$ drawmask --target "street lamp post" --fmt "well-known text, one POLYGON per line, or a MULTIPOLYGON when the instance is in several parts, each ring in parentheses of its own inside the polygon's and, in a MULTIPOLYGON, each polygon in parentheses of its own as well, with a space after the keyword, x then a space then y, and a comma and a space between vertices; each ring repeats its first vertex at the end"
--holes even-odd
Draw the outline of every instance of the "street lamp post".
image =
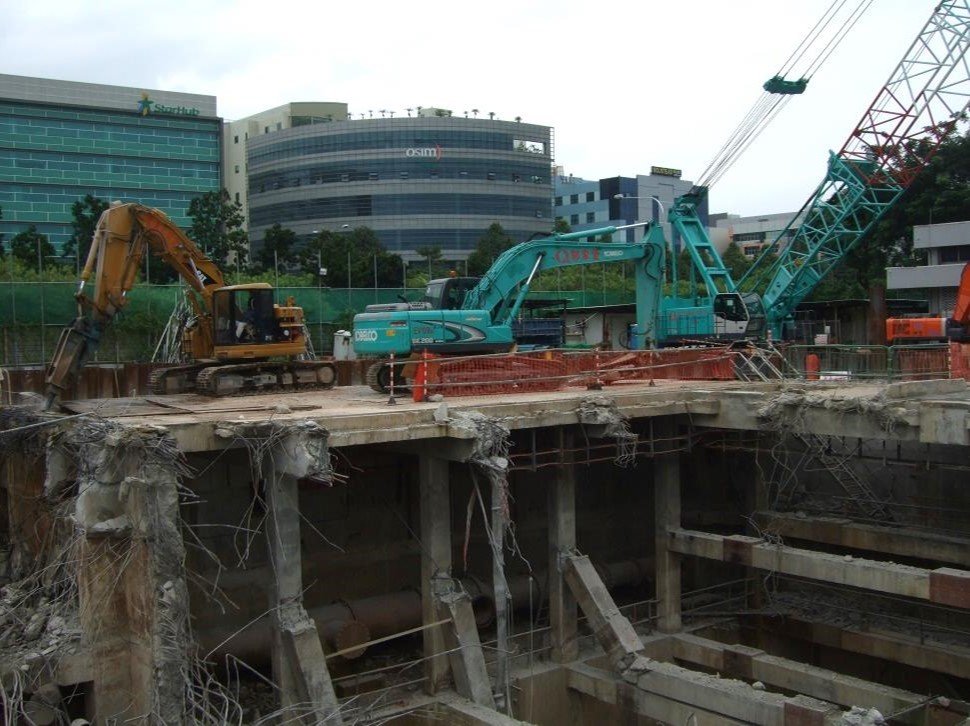
MULTIPOLYGON (((666 214, 664 206, 660 199, 654 195, 647 197, 642 197, 623 194, 615 194, 612 198, 617 200, 628 199, 650 199, 659 207, 660 213, 660 217, 656 220, 663 225, 666 214)), ((677 258, 672 249, 671 258, 671 270, 673 279, 672 283, 674 290, 674 294, 676 297, 676 288, 678 279, 677 258)), ((653 210, 651 208, 651 218, 654 218, 653 210)))
POLYGON ((278 261, 278 256, 277 251, 278 250, 274 249, 274 267, 275 287, 275 291, 277 299, 277 303, 279 300, 279 284, 278 261))
MULTIPOLYGON (((348 309, 352 309, 352 290, 351 255, 351 241, 346 239, 348 245, 347 248, 347 301, 348 309)), ((340 229, 341 233, 344 233, 350 229, 350 224, 341 224, 340 229)))

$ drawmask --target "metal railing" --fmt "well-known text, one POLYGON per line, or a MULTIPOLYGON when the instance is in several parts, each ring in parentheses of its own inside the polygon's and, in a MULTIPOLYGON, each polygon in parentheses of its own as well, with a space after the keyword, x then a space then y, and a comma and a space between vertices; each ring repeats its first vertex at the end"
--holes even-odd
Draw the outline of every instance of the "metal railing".
POLYGON ((818 358, 818 379, 823 380, 856 381, 873 379, 893 381, 947 378, 951 377, 950 345, 945 344, 890 346, 868 345, 789 345, 781 350, 788 366, 801 378, 813 379, 814 374, 810 369, 810 355, 818 358))

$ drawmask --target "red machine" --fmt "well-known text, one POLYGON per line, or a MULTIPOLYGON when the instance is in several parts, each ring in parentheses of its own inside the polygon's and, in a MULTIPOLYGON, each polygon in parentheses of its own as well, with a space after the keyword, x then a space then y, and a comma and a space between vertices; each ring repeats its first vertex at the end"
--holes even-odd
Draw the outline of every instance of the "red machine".
POLYGON ((962 270, 953 318, 889 318, 886 322, 886 332, 887 342, 891 344, 910 343, 921 343, 943 341, 970 342, 970 262, 962 270))

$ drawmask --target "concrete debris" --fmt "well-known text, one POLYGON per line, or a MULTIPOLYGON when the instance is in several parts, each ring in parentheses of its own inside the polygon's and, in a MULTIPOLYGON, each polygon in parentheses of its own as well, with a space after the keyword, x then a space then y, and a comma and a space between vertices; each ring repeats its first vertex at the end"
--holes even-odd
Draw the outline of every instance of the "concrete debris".
POLYGON ((630 431, 628 419, 619 410, 615 401, 611 398, 602 395, 585 397, 578 406, 579 422, 585 425, 604 425, 606 436, 614 438, 617 446, 617 455, 614 462, 619 466, 623 467, 636 463, 638 435, 630 431))
POLYGON ((455 411, 449 420, 449 425, 457 429, 472 433, 475 443, 469 460, 486 468, 497 466, 503 471, 507 466, 507 462, 510 445, 509 440, 510 431, 507 427, 477 411, 455 411))
POLYGON ((844 413, 856 413, 875 418, 883 429, 890 432, 896 425, 907 424, 913 414, 911 407, 907 406, 903 400, 889 400, 883 390, 871 395, 862 395, 848 388, 846 393, 834 393, 830 390, 819 392, 806 387, 788 386, 766 402, 758 407, 756 414, 758 418, 767 423, 770 428, 782 430, 788 428, 805 430, 801 425, 806 409, 819 408, 844 413))
POLYGON ((220 438, 241 441, 248 449, 251 467, 257 480, 263 476, 263 468, 267 455, 273 452, 282 453, 286 459, 288 471, 299 478, 308 478, 328 483, 333 481, 333 470, 328 446, 329 432, 317 423, 308 419, 299 421, 266 421, 241 423, 225 422, 216 427, 214 433, 220 438))
POLYGON ((433 417, 436 424, 446 424, 450 422, 449 411, 447 403, 440 403, 434 412, 433 417))
POLYGON ((87 535, 90 537, 97 537, 102 536, 120 538, 128 536, 131 532, 131 523, 127 515, 123 514, 119 516, 97 522, 87 529, 87 535))
POLYGON ((853 706, 849 711, 843 714, 840 723, 846 726, 876 726, 887 723, 883 716, 877 709, 873 708, 866 709, 865 707, 853 706))
POLYGON ((58 418, 52 415, 43 413, 36 407, 29 405, 0 407, 0 457, 9 452, 23 453, 33 457, 42 454, 46 445, 48 430, 51 426, 38 425, 47 422, 56 422, 58 418))

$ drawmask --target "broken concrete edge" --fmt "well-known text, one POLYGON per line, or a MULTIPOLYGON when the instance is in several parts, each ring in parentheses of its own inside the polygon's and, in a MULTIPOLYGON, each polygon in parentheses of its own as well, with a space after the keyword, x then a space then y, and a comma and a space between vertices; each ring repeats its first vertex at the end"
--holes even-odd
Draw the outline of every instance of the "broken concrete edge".
MULTIPOLYGON (((359 413, 340 415, 301 416, 300 420, 311 420, 325 427, 329 433, 329 445, 333 448, 349 446, 440 438, 475 439, 475 432, 451 424, 457 411, 476 411, 512 430, 537 426, 567 425, 578 423, 576 395, 511 403, 504 401, 466 401, 460 398, 449 401, 444 412, 439 404, 428 404, 421 407, 375 413, 359 413), (530 417, 539 417, 533 423, 530 417)), ((678 390, 674 399, 671 391, 610 390, 610 398, 615 401, 620 412, 628 419, 683 414, 716 415, 721 404, 710 390, 678 390)), ((180 417, 165 423, 166 427, 178 441, 181 450, 186 453, 243 447, 243 441, 216 432, 227 425, 242 426, 253 422, 246 418, 190 421, 180 417)), ((280 417, 273 419, 282 425, 293 422, 292 417, 280 417)))
MULTIPOLYGON (((104 677, 93 663, 106 664, 104 655, 81 649, 81 633, 102 631, 97 622, 112 609, 104 606, 115 589, 135 587, 130 596, 140 613, 142 653, 124 675, 141 690, 137 710, 169 722, 179 722, 212 706, 200 695, 222 687, 204 674, 207 666, 198 659, 189 627, 188 593, 185 577, 185 552, 182 540, 180 511, 181 479, 190 473, 179 447, 166 428, 145 424, 127 425, 88 416, 69 427, 54 432, 47 443, 48 476, 44 479, 44 498, 58 515, 60 539, 49 551, 70 557, 67 563, 50 562, 35 573, 43 586, 29 589, 42 592, 40 604, 50 611, 32 613, 25 635, 33 635, 39 628, 55 638, 35 648, 33 644, 17 676, 29 677, 27 694, 49 681, 64 686, 104 677), (116 553, 119 547, 128 547, 134 556, 110 559, 121 563, 119 571, 110 575, 108 591, 93 590, 85 607, 78 581, 81 572, 93 573, 81 566, 106 545, 116 553), (186 689, 186 678, 200 680, 196 688, 186 689), (55 602, 64 612, 50 608, 55 602)), ((119 709, 130 709, 136 694, 124 692, 119 709)), ((97 697, 104 716, 110 716, 108 702, 103 693, 97 697)), ((125 668, 126 657, 107 659, 125 668)), ((9 595, 21 584, 14 581, 4 591, 9 595)), ((135 646, 123 633, 120 642, 135 646)), ((226 703, 223 693, 212 700, 226 703)))
POLYGON ((315 421, 305 419, 296 421, 221 422, 213 430, 214 436, 225 441, 245 446, 249 454, 250 464, 255 474, 265 475, 264 465, 271 462, 280 473, 300 478, 309 478, 328 483, 334 478, 328 443, 330 435, 326 428, 315 421))
POLYGON ((967 388, 967 381, 961 378, 955 379, 940 379, 913 381, 907 381, 888 384, 883 391, 886 399, 895 400, 916 398, 937 395, 945 395, 965 392, 967 388))

